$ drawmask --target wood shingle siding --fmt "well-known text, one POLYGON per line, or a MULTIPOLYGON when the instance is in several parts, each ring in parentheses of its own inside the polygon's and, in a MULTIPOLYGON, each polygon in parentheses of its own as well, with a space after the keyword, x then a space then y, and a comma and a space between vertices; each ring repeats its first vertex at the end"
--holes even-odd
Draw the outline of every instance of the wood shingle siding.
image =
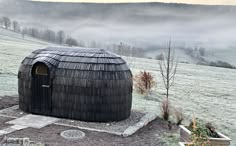
POLYGON ((104 50, 84 48, 69 48, 50 47, 34 51, 22 61, 18 74, 18 89, 20 100, 19 99, 21 109, 27 112, 45 115, 89 121, 99 122, 110 121, 117 121, 125 119, 130 116, 132 101, 132 88, 133 84, 132 79, 132 74, 125 61, 120 56, 104 50), (38 65, 45 66, 48 70, 47 76, 37 75, 34 71, 38 65))

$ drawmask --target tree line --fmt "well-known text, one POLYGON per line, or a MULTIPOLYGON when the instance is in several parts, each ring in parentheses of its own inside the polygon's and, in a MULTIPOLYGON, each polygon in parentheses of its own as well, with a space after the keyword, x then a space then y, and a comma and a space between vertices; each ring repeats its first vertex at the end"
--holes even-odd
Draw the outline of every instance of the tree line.
POLYGON ((60 44, 60 45, 65 44, 69 46, 79 46, 79 44, 77 40, 69 36, 67 36, 63 30, 60 30, 56 32, 53 30, 47 29, 41 30, 37 28, 31 27, 21 27, 20 23, 18 21, 12 20, 9 18, 5 16, 1 17, 0 18, 0 27, 10 30, 11 30, 17 33, 21 33, 23 39, 25 36, 26 35, 35 38, 50 42, 60 44))
POLYGON ((88 42, 86 43, 82 41, 79 41, 79 42, 75 39, 71 37, 66 35, 64 31, 62 30, 57 31, 57 32, 50 29, 40 29, 33 27, 22 27, 20 23, 18 21, 12 20, 10 18, 3 16, 5 17, 0 17, 0 27, 13 31, 22 35, 23 40, 25 36, 28 36, 42 40, 62 45, 75 46, 85 47, 94 48, 105 48, 110 51, 120 55, 126 56, 139 57, 145 57, 145 52, 143 48, 139 48, 131 45, 120 42, 119 44, 109 44, 105 45, 95 41, 88 42))

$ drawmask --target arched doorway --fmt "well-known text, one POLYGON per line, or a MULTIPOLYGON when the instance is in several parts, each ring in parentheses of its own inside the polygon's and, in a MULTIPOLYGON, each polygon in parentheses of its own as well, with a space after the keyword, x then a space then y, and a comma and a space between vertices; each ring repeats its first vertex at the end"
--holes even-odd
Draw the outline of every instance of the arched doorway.
POLYGON ((49 114, 51 113, 52 103, 51 92, 50 73, 49 69, 47 65, 41 62, 38 62, 34 64, 32 70, 32 90, 31 107, 31 111, 34 113, 39 114, 43 113, 44 114, 49 114))

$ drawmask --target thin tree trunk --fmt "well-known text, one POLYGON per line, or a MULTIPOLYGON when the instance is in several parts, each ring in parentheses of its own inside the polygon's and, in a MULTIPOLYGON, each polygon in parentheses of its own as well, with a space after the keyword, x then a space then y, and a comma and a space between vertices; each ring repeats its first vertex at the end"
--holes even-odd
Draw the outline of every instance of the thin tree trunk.
POLYGON ((170 72, 170 46, 171 42, 169 42, 168 50, 167 63, 167 70, 166 74, 167 80, 167 99, 168 101, 169 93, 169 86, 170 76, 169 78, 170 72))

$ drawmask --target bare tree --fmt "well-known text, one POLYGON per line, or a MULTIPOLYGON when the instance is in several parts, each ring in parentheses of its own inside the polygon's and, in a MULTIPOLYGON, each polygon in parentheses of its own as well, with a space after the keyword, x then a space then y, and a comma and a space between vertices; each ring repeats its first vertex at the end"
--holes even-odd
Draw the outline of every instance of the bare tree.
POLYGON ((0 27, 4 26, 3 25, 3 20, 0 16, 0 27))
POLYGON ((77 40, 74 39, 70 37, 68 37, 65 42, 67 45, 72 46, 78 46, 78 44, 77 40))
POLYGON ((3 17, 2 19, 4 27, 7 29, 11 26, 11 20, 7 17, 3 17))
POLYGON ((175 61, 175 51, 171 46, 171 39, 168 44, 167 53, 165 57, 164 56, 163 60, 159 61, 160 72, 161 72, 162 77, 166 90, 166 96, 168 100, 169 97, 169 90, 170 88, 173 84, 175 79, 175 75, 177 70, 178 65, 178 61, 175 61))
POLYGON ((26 27, 24 28, 23 28, 21 32, 22 36, 22 37, 24 40, 24 36, 28 33, 28 29, 26 27))
POLYGON ((38 29, 36 28, 28 28, 28 35, 29 35, 35 38, 40 38, 40 34, 38 29))
POLYGON ((86 46, 84 41, 80 40, 78 43, 78 46, 81 47, 85 47, 86 46))
POLYGON ((19 32, 20 28, 20 26, 18 22, 16 21, 14 21, 12 22, 13 26, 13 31, 18 32, 19 32))
POLYGON ((199 48, 199 52, 201 56, 205 56, 205 48, 201 48, 203 47, 199 48))
POLYGON ((170 111, 169 95, 169 91, 174 82, 177 69, 178 65, 178 61, 175 61, 175 52, 173 48, 171 46, 171 39, 168 44, 168 46, 166 54, 164 56, 163 60, 160 60, 159 63, 160 70, 164 84, 166 91, 166 98, 162 101, 161 105, 162 113, 164 119, 167 120, 169 119, 170 111))
POLYGON ((43 39, 50 42, 55 42, 56 40, 56 35, 54 31, 52 30, 47 29, 47 30, 44 31, 43 35, 43 39))
POLYGON ((61 44, 63 44, 64 43, 65 35, 64 31, 61 30, 57 32, 57 38, 56 38, 58 43, 61 44))

